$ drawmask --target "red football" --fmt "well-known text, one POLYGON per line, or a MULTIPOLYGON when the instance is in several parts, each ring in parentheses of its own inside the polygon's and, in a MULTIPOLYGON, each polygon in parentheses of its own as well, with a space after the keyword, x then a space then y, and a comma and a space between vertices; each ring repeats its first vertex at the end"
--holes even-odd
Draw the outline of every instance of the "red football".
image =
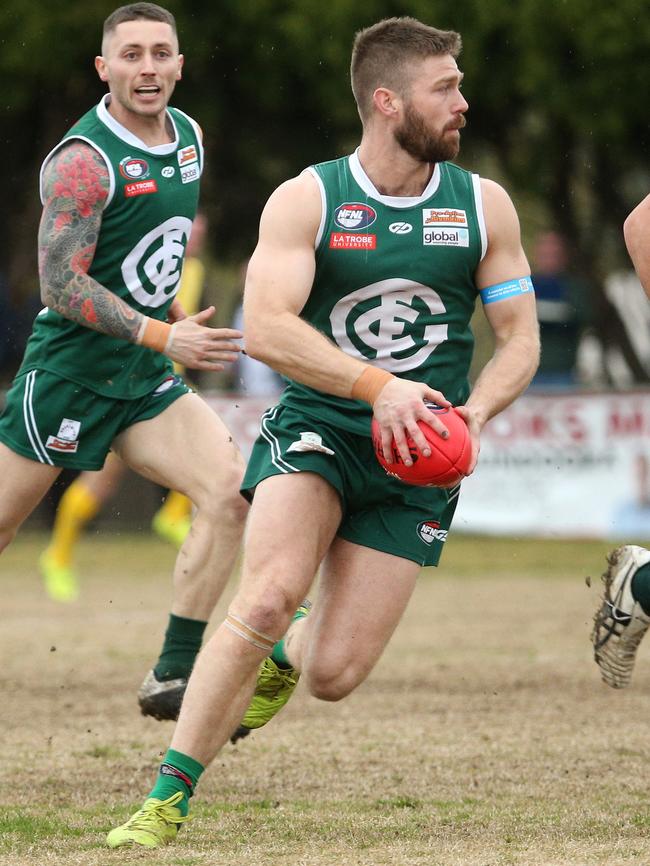
POLYGON ((372 424, 372 440, 377 459, 387 473, 408 484, 420 486, 430 486, 447 487, 452 486, 465 476, 469 468, 471 457, 471 442, 468 428, 464 419, 453 407, 447 408, 429 405, 431 411, 438 415, 448 429, 450 434, 445 440, 428 425, 420 420, 418 424, 431 447, 431 457, 426 457, 420 453, 412 439, 407 436, 407 441, 413 462, 411 466, 405 466, 393 441, 392 450, 393 463, 387 463, 381 452, 381 439, 379 426, 373 417, 372 424))

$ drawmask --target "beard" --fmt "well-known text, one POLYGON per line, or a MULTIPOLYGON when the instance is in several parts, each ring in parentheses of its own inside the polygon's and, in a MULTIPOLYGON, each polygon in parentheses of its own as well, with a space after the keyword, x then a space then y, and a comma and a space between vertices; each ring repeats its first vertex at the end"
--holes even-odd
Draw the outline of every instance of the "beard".
MULTIPOLYGON (((423 116, 415 110, 411 104, 407 103, 401 125, 396 129, 394 134, 397 142, 409 155, 420 162, 431 163, 444 162, 455 158, 459 151, 459 143, 458 138, 445 136, 445 130, 437 135, 431 132, 427 125, 423 116)), ((461 115, 457 125, 461 127, 465 125, 465 118, 461 115)))

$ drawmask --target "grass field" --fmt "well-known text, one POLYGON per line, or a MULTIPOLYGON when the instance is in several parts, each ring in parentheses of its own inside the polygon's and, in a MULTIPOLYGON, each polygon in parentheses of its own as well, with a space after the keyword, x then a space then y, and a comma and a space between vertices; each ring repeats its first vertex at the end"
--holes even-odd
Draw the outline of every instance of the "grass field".
POLYGON ((174 845, 162 851, 109 851, 102 846, 106 830, 125 819, 148 791, 173 728, 138 715, 134 691, 156 655, 166 619, 173 552, 149 538, 113 535, 84 541, 78 560, 86 579, 80 603, 58 607, 43 596, 34 565, 44 538, 26 534, 3 556, 0 703, 3 744, 0 759, 0 864, 7 864, 146 864, 268 866, 409 866, 416 863, 437 866, 579 866, 650 863, 650 814, 647 773, 650 751, 650 668, 644 646, 631 688, 618 694, 602 684, 592 659, 589 632, 608 545, 597 542, 530 542, 453 537, 441 569, 424 572, 412 603, 385 656, 364 686, 341 704, 323 704, 299 691, 278 720, 235 747, 227 746, 204 777, 193 804, 194 819, 174 845))

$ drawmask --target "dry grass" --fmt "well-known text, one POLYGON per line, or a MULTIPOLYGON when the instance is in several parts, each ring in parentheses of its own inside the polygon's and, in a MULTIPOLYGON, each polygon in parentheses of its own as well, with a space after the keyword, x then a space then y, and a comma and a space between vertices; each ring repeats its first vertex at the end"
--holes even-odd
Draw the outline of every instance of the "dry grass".
POLYGON ((417 593, 385 657, 367 683, 340 705, 322 704, 299 691, 279 720, 236 747, 227 747, 204 778, 194 803, 194 819, 174 846, 157 853, 103 849, 104 832, 124 818, 150 788, 159 755, 167 746, 172 727, 139 717, 133 694, 156 653, 166 615, 166 592, 173 553, 151 540, 126 536, 84 542, 79 561, 88 575, 82 600, 76 606, 60 607, 43 598, 34 565, 42 538, 25 536, 3 557, 0 695, 3 748, 0 757, 0 864, 80 864, 146 864, 269 866, 367 866, 431 864, 443 866, 581 866, 650 863, 650 821, 645 766, 649 756, 650 676, 644 650, 630 690, 616 694, 600 683, 587 641, 607 545, 593 542, 526 542, 453 538, 443 568, 423 574, 417 593), (595 577, 591 590, 585 585, 585 574, 595 577))

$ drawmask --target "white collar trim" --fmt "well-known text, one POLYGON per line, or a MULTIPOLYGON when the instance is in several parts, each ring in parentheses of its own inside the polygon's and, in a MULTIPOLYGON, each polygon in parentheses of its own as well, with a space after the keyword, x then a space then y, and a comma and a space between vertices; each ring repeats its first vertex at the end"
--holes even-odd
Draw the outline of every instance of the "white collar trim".
POLYGON ((376 188, 362 167, 358 154, 359 148, 349 156, 349 166, 354 179, 369 197, 391 207, 402 208, 414 207, 430 198, 436 191, 440 183, 440 164, 436 163, 430 179, 422 194, 416 197, 396 196, 387 196, 380 193, 376 188))
POLYGON ((167 155, 174 152, 178 148, 179 140, 178 130, 171 114, 167 110, 166 115, 172 125, 174 133, 174 139, 172 142, 152 147, 148 146, 144 142, 116 120, 108 111, 108 105, 111 99, 111 94, 106 94, 99 103, 96 110, 99 119, 119 138, 131 146, 138 148, 154 155, 167 155))

